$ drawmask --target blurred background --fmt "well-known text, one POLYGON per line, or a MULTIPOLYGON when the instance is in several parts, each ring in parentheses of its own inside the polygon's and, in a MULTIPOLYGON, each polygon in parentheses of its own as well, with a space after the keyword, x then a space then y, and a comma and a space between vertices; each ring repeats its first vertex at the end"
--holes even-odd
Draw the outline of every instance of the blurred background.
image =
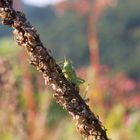
MULTIPOLYGON (((40 35, 41 40, 47 48, 51 50, 51 54, 56 58, 58 64, 62 62, 64 56, 72 60, 78 76, 86 80, 85 84, 80 86, 80 93, 83 98, 88 84, 89 84, 89 88, 86 97, 90 99, 87 103, 95 113, 99 115, 100 119, 107 129, 108 136, 113 140, 140 140, 140 53, 140 0, 55 0, 14 0, 14 8, 25 12, 32 25, 36 27, 40 35)), ((12 30, 8 27, 0 25, 0 109, 0 140, 82 140, 71 118, 66 111, 59 106, 54 100, 52 96, 52 91, 49 87, 45 87, 43 78, 33 67, 28 64, 28 58, 23 48, 17 46, 12 35, 12 30)))

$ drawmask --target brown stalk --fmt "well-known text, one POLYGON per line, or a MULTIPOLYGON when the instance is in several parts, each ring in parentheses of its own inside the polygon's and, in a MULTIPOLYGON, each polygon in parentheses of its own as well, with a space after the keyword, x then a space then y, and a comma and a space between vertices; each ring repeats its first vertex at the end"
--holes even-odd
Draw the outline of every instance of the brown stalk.
POLYGON ((0 18, 4 19, 3 20, 2 23, 9 26, 14 28, 14 33, 16 41, 20 46, 24 47, 29 56, 30 62, 32 64, 36 67, 38 71, 42 73, 46 84, 51 86, 54 91, 55 91, 53 95, 58 103, 70 113, 75 121, 81 135, 85 138, 91 137, 92 139, 99 140, 108 140, 108 138, 106 134, 106 130, 102 125, 97 116, 92 112, 91 111, 79 94, 79 93, 78 89, 74 87, 72 83, 65 78, 60 67, 49 53, 42 43, 37 32, 34 27, 30 25, 25 16, 23 12, 15 11, 12 7, 12 0, 0 0, 0 18))

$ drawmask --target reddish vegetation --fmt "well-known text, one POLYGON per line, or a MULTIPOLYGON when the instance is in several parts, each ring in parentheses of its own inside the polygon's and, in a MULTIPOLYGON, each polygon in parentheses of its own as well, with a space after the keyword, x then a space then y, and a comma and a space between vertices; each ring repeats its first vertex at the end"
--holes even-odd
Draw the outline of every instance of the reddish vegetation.
MULTIPOLYGON (((124 104, 126 108, 134 108, 138 109, 140 105, 140 96, 139 92, 140 92, 139 84, 140 82, 138 81, 136 81, 128 76, 126 74, 122 73, 112 76, 110 76, 110 70, 108 66, 102 66, 99 73, 98 78, 98 83, 101 91, 100 94, 102 94, 103 101, 105 106, 110 108, 110 109, 117 104, 120 103, 124 104)), ((81 68, 77 70, 78 75, 83 78, 86 79, 88 74, 88 69, 84 68, 81 68)), ((91 85, 91 88, 95 89, 95 87, 91 85)))

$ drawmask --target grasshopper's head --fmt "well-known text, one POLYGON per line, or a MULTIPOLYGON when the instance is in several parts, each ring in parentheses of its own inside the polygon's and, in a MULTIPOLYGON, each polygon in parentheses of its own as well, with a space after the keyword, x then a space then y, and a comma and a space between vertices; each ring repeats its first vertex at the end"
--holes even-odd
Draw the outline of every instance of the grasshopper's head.
POLYGON ((73 68, 72 63, 70 60, 66 59, 66 56, 64 59, 63 69, 66 70, 71 70, 73 68))

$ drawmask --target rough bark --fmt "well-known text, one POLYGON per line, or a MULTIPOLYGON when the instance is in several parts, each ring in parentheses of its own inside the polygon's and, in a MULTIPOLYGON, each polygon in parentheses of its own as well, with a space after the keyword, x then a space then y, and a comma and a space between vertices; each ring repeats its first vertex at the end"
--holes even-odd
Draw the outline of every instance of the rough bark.
POLYGON ((4 19, 3 20, 2 23, 9 26, 14 28, 13 32, 15 36, 16 41, 20 46, 24 47, 29 56, 30 62, 32 64, 36 67, 38 71, 42 73, 46 84, 51 86, 54 91, 53 95, 58 103, 69 112, 73 118, 76 122, 77 127, 81 135, 85 138, 92 137, 92 139, 99 140, 108 140, 108 138, 106 134, 106 130, 102 125, 97 116, 91 111, 89 107, 84 101, 79 94, 79 91, 75 88, 74 87, 72 83, 65 78, 60 67, 49 53, 45 47, 43 45, 39 37, 39 35, 34 27, 30 25, 25 16, 23 12, 15 11, 12 7, 12 0, 0 0, 0 18, 4 19))

